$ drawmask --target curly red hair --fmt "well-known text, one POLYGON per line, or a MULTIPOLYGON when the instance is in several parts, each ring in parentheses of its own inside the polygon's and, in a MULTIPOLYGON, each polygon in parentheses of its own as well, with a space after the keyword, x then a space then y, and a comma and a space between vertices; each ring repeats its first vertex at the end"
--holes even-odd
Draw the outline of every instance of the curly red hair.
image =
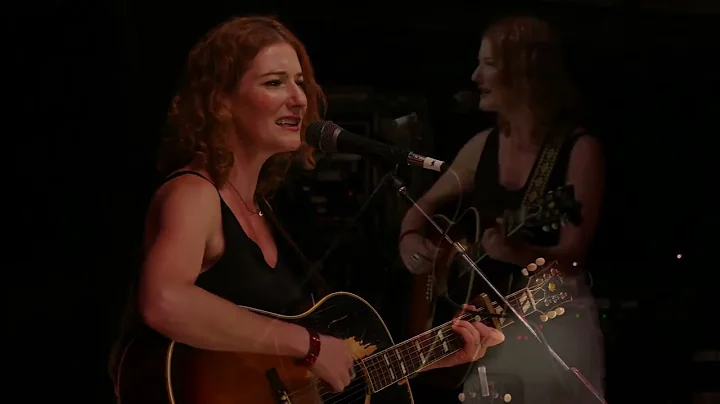
MULTIPOLYGON (((539 131, 546 130, 550 127, 559 124, 568 124, 577 119, 580 112, 580 99, 564 63, 563 53, 560 45, 548 23, 534 17, 521 16, 502 19, 488 27, 483 36, 490 41, 494 57, 499 63, 500 75, 505 85, 509 86, 519 99, 523 99, 533 114, 539 131)), ((499 122, 501 127, 508 129, 506 119, 500 115, 499 122)))
MULTIPOLYGON (((173 99, 168 116, 168 130, 163 140, 160 151, 159 168, 163 173, 170 173, 196 160, 208 173, 218 188, 225 185, 234 162, 233 154, 228 148, 221 115, 222 111, 219 96, 233 92, 253 60, 261 50, 268 46, 279 43, 287 43, 295 49, 303 72, 308 103, 301 130, 301 136, 304 141, 306 127, 309 122, 320 119, 320 108, 325 106, 326 100, 322 90, 315 80, 313 69, 305 48, 298 38, 276 19, 268 17, 238 17, 230 20, 213 29, 191 50, 187 61, 184 84, 173 99)), ((257 186, 257 196, 266 196, 274 191, 280 185, 291 163, 292 153, 281 153, 270 158, 263 167, 257 186)), ((297 151, 306 168, 312 168, 312 149, 304 142, 297 151)))

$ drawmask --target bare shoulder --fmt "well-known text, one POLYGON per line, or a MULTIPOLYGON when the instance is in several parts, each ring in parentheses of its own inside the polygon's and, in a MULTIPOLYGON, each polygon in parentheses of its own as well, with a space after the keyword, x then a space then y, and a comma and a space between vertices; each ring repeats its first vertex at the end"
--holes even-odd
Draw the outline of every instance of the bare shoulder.
POLYGON ((208 256, 208 244, 217 233, 220 211, 218 194, 213 184, 196 175, 184 174, 168 180, 159 188, 151 202, 146 220, 145 239, 145 255, 140 286, 140 303, 147 322, 158 320, 161 325, 165 315, 158 305, 162 300, 163 291, 177 286, 194 284, 205 263, 212 261, 213 257, 208 256))
POLYGON ((454 161, 456 168, 463 167, 474 170, 479 160, 488 136, 492 129, 490 128, 478 133, 468 140, 458 153, 454 161))
POLYGON ((150 206, 150 212, 163 226, 175 224, 191 224, 195 226, 209 223, 220 215, 219 195, 214 185, 207 180, 195 175, 186 174, 179 176, 168 181, 160 187, 154 196, 150 206))
POLYGON ((451 164, 451 169, 440 177, 426 194, 420 200, 428 206, 437 206, 450 200, 463 192, 474 189, 474 178, 478 163, 483 150, 485 142, 492 129, 489 129, 477 134, 467 141, 463 147, 457 153, 451 164))
POLYGON ((589 133, 583 127, 579 127, 574 130, 573 135, 578 136, 572 148, 571 155, 571 159, 584 160, 589 159, 591 163, 596 160, 602 160, 602 144, 597 138, 589 133))
MULTIPOLYGON (((578 136, 574 143, 570 152, 567 175, 567 180, 576 186, 576 193, 587 193, 578 187, 585 188, 587 187, 601 189, 604 182, 605 174, 605 160, 603 154, 601 142, 595 137, 584 131, 575 132, 578 136)), ((594 195, 591 197, 596 197, 599 195, 594 195)))
POLYGON ((493 131, 493 128, 488 128, 473 136, 467 143, 468 146, 472 145, 473 148, 478 148, 482 149, 487 139, 489 134, 493 131))
POLYGON ((475 137, 480 138, 484 141, 488 136, 494 129, 493 127, 489 127, 475 135, 475 137))

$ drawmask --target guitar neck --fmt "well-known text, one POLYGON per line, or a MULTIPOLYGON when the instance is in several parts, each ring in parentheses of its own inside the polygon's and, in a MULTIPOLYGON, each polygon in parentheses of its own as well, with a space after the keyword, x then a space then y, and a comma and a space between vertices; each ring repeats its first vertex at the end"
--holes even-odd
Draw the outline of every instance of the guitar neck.
MULTIPOLYGON (((392 347, 374 354, 362 360, 362 364, 369 376, 374 392, 377 392, 395 383, 416 373, 422 369, 460 350, 464 344, 463 340, 452 329, 452 322, 448 322, 425 332, 392 347)), ((529 298, 524 298, 525 294, 523 290, 507 296, 507 300, 519 313, 527 313, 534 310, 529 298)), ((487 314, 486 308, 479 308, 477 312, 466 312, 458 318, 471 322, 490 320, 492 316, 487 314)), ((511 320, 506 320, 501 323, 502 328, 512 324, 511 320)))

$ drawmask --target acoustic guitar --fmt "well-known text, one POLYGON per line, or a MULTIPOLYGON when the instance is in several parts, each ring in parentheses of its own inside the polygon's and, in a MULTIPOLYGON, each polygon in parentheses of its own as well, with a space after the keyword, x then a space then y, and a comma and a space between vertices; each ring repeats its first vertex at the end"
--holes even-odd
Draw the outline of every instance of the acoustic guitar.
MULTIPOLYGON (((254 404, 387 403, 399 404, 414 403, 409 383, 400 383, 427 366, 462 349, 463 339, 452 331, 450 321, 400 343, 395 343, 381 317, 370 304, 358 296, 344 292, 337 292, 326 296, 306 312, 295 316, 285 316, 250 308, 246 308, 267 317, 298 324, 324 334, 343 339, 351 346, 355 361, 352 383, 340 393, 334 392, 305 367, 299 366, 290 358, 282 356, 200 350, 165 338, 154 332, 136 338, 127 345, 120 362, 116 392, 121 404, 209 404, 250 403, 254 404)), ((530 278, 527 288, 507 297, 521 313, 546 312, 573 299, 562 287, 562 276, 552 263, 530 278)), ((475 311, 466 311, 458 317, 471 322, 480 321, 493 326, 493 314, 483 307, 475 311)))
MULTIPOLYGON (((489 297, 490 292, 484 282, 457 252, 455 248, 447 242, 443 235, 434 230, 425 237, 432 241, 439 251, 433 263, 433 269, 428 273, 414 276, 411 295, 413 309, 410 314, 409 327, 411 334, 419 334, 439 323, 447 321, 456 313, 463 303, 469 303, 490 309, 498 304, 489 297)), ((546 232, 554 231, 567 222, 580 224, 580 204, 575 200, 573 185, 567 185, 550 191, 540 198, 537 203, 529 207, 503 213, 503 223, 507 237, 530 238, 539 230, 546 232)), ((463 213, 455 223, 444 215, 436 215, 435 220, 444 227, 443 231, 454 241, 460 243, 472 260, 482 269, 481 261, 487 256, 480 243, 482 235, 478 211, 471 207, 463 213)), ((423 381, 436 386, 446 388, 460 387, 472 368, 472 364, 446 369, 433 370, 431 375, 423 376, 423 381)), ((502 319, 494 319, 496 329, 501 326, 502 319)), ((517 268, 519 276, 515 279, 522 279, 521 268, 517 268)), ((547 320, 547 316, 543 315, 540 319, 547 320)))

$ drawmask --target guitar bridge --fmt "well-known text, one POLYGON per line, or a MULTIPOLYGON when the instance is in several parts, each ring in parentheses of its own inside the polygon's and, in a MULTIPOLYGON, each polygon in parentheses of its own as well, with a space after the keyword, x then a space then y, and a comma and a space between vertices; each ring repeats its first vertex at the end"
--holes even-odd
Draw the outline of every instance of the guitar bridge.
POLYGON ((266 376, 275 396, 276 403, 281 404, 291 404, 292 402, 287 391, 287 388, 282 381, 281 381, 275 368, 273 368, 266 371, 266 376))

